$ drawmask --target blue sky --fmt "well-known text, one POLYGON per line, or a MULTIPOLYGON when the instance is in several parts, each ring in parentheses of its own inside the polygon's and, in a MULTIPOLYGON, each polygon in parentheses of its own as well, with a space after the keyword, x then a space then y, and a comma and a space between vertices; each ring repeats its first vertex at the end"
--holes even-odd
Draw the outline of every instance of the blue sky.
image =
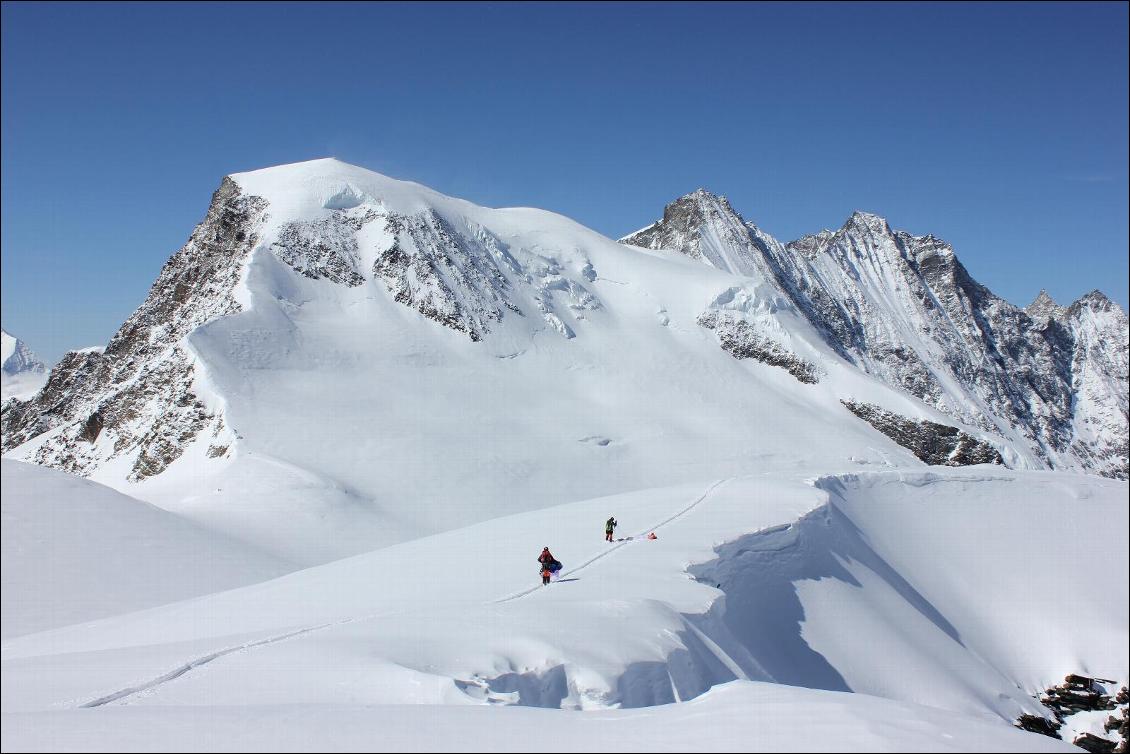
POLYGON ((597 5, 61 4, 3 3, 2 316, 4 326, 49 360, 69 348, 104 343, 142 299, 166 258, 182 245, 226 173, 329 155, 489 206, 526 205, 555 210, 615 237, 658 218, 665 203, 701 185, 728 196, 739 212, 783 240, 842 223, 855 208, 883 214, 895 228, 946 238, 977 280, 1016 304, 1027 304, 1043 286, 1063 304, 1096 287, 1127 306, 1128 4, 656 4, 597 5))

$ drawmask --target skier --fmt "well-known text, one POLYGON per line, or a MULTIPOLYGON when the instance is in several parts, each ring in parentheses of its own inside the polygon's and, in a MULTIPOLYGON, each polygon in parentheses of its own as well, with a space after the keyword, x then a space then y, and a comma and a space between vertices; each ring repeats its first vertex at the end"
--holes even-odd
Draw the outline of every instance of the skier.
POLYGON ((605 530, 606 535, 606 539, 609 543, 613 541, 613 533, 615 528, 618 524, 614 517, 611 517, 607 520, 605 530))
POLYGON ((543 585, 549 584, 552 576, 555 572, 561 568, 561 563, 554 558, 547 545, 537 559, 541 567, 541 573, 543 585))

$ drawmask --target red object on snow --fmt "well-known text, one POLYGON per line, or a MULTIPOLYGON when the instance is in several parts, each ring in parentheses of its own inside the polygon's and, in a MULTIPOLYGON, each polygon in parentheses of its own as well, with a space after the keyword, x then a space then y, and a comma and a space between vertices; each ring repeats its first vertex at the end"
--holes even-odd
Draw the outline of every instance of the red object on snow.
POLYGON ((657 538, 656 534, 653 532, 648 534, 647 539, 652 540, 656 540, 657 538))

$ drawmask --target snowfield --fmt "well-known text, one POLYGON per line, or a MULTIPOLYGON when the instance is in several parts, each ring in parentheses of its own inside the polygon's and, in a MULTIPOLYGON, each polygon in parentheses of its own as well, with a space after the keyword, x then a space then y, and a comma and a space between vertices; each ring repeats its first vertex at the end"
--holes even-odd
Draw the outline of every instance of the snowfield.
POLYGON ((4 638, 97 619, 262 581, 292 571, 295 566, 220 534, 204 530, 182 518, 99 485, 65 473, 8 460, 2 460, 2 569, 3 617, 2 634, 4 638))
MULTIPOLYGON (((190 732, 213 718, 190 711, 205 706, 249 749, 279 747, 286 739, 272 721, 295 705, 318 745, 358 746, 364 732, 316 734, 362 717, 357 705, 376 711, 361 727, 377 737, 387 711, 385 705, 426 704, 432 728, 463 725, 483 736, 484 748, 508 746, 528 734, 545 747, 558 723, 507 711, 516 729, 504 734, 479 718, 434 707, 513 705, 592 711, 648 707, 647 718, 624 713, 616 736, 680 723, 689 714, 678 702, 696 701, 705 735, 720 736, 710 721, 765 731, 766 748, 946 750, 1039 748, 1056 742, 1010 729, 1020 712, 1041 713, 1032 695, 1069 672, 1083 671, 1127 681, 1127 569, 1097 569, 1088 558, 1065 558, 1054 577, 1041 576, 1038 564, 1048 552, 1092 551, 1110 563, 1126 563, 1124 483, 1045 472, 1018 473, 984 468, 936 472, 891 472, 806 479, 776 475, 724 479, 586 501, 494 520, 308 569, 257 585, 82 625, 15 638, 3 644, 4 748, 61 748, 89 731, 106 749, 188 746, 158 735, 168 725, 190 732), (566 565, 559 581, 542 588, 534 560, 543 543, 566 565), (604 543, 600 523, 611 513, 621 522, 622 542, 604 543), (846 738, 825 741, 817 731, 845 715, 846 738), (762 706, 744 714, 734 712, 747 697, 762 706), (796 728, 796 721, 816 716, 817 728, 796 728)), ((596 734, 597 718, 568 727, 577 747, 596 734)), ((695 748, 757 748, 727 734, 695 748)), ((452 739, 435 731, 418 739, 419 747, 444 749, 452 739)), ((664 738, 674 751, 694 737, 664 738)), ((221 734, 215 748, 235 744, 221 734)))
MULTIPOLYGON (((737 215, 694 230, 700 256, 667 247, 674 216, 644 230, 656 249, 617 243, 550 211, 484 208, 329 159, 229 176, 185 247, 169 260, 146 300, 104 349, 67 353, 36 397, 4 405, 2 732, 4 750, 585 750, 1000 751, 1065 749, 1066 743, 1012 728, 1019 714, 1049 715, 1033 696, 1071 672, 1128 681, 1128 483, 1079 473, 1088 450, 1101 471, 1125 469, 1125 348, 1080 361, 1080 393, 1094 436, 1077 435, 1074 414, 1023 427, 996 423, 1000 382, 956 385, 938 346, 919 364, 894 340, 873 362, 837 344, 756 259, 737 215), (542 587, 535 558, 546 545, 565 566, 556 582, 542 587), (897 385, 936 365, 927 400, 897 385), (1086 443, 1045 453, 1038 435, 1086 443), (609 515, 621 522, 613 544, 602 538, 609 515)), ((865 294, 899 284, 894 235, 866 245, 847 232, 813 237, 807 254, 835 239, 882 265, 865 294)), ((1075 313, 1092 352, 1126 315, 1096 299, 1075 313)), ((920 323, 898 320, 896 335, 917 338, 920 323)), ((883 234, 878 217, 852 218, 883 234)))
POLYGON ((516 707, 482 707, 290 705, 281 706, 120 708, 80 712, 45 712, 5 717, 4 748, 25 751, 291 751, 457 751, 514 752, 550 749, 555 751, 888 752, 953 752, 1080 751, 1067 743, 935 709, 866 696, 736 681, 717 688, 688 703, 646 709, 573 713, 516 707))

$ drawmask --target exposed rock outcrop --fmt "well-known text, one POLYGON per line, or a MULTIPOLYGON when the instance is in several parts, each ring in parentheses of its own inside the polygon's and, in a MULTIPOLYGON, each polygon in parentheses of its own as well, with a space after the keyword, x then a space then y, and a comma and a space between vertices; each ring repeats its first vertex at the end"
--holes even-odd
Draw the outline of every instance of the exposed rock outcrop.
POLYGON ((132 457, 130 479, 137 480, 162 472, 206 428, 216 437, 223 431, 223 416, 209 410, 197 392, 197 360, 182 342, 194 328, 241 309, 235 294, 246 260, 258 241, 257 232, 267 205, 261 198, 244 196, 235 182, 226 178, 213 196, 205 220, 197 226, 185 246, 167 261, 143 304, 126 321, 104 349, 68 353, 52 371, 44 388, 29 402, 6 407, 2 415, 4 452, 39 437, 31 460, 84 475, 109 460, 123 456, 132 457))
POLYGON ((959 466, 982 464, 1003 464, 1003 460, 998 450, 984 440, 980 440, 954 427, 926 420, 915 421, 871 404, 848 401, 841 401, 850 411, 899 444, 913 452, 920 460, 932 465, 959 466))

